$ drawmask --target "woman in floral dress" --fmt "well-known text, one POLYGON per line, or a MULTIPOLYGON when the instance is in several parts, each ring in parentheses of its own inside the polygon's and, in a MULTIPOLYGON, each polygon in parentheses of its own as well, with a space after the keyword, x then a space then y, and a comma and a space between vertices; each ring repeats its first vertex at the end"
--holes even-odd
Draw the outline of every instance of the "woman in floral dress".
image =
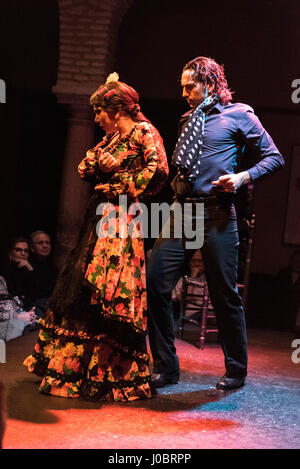
POLYGON ((135 213, 130 214, 123 203, 126 198, 127 207, 139 207, 139 198, 157 193, 165 182, 168 174, 168 165, 162 140, 158 132, 140 111, 138 94, 134 89, 123 83, 113 74, 90 98, 96 115, 95 120, 106 132, 104 139, 94 148, 88 151, 78 168, 80 176, 93 184, 94 191, 90 199, 77 246, 71 253, 58 278, 45 318, 40 320, 41 330, 33 352, 23 363, 28 369, 42 377, 40 388, 41 393, 64 397, 82 397, 95 400, 126 401, 153 397, 145 339, 147 302, 145 284, 145 262, 143 241, 139 219, 135 213))

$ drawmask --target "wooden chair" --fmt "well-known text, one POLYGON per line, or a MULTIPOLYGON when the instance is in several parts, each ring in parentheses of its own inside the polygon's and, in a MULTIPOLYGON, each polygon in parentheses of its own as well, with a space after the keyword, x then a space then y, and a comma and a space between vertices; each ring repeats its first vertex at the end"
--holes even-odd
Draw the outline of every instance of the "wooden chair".
MULTIPOLYGON (((210 303, 208 287, 206 281, 202 279, 192 278, 186 275, 183 278, 182 298, 180 302, 180 310, 178 324, 178 337, 181 338, 183 337, 184 324, 194 324, 200 327, 200 335, 198 340, 196 346, 203 350, 208 333, 218 333, 215 314, 210 303), (188 291, 189 287, 197 288, 197 295, 188 291), (191 314, 187 315, 188 310, 191 314)), ((250 221, 245 218, 240 220, 240 225, 239 232, 240 238, 239 261, 243 268, 239 270, 239 276, 240 282, 238 285, 244 308, 246 309, 248 292, 248 285, 250 274, 250 268, 253 248, 255 225, 255 216, 253 213, 250 221)))

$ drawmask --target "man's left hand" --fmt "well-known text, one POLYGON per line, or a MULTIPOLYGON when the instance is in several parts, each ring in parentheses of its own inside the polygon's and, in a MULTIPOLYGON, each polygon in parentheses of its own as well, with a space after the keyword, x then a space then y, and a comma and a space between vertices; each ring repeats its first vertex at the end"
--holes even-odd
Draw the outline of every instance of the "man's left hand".
POLYGON ((242 185, 247 184, 251 182, 251 178, 248 172, 244 171, 236 174, 229 174, 218 177, 220 178, 216 181, 212 181, 212 185, 217 186, 218 186, 220 191, 227 192, 236 192, 242 185))

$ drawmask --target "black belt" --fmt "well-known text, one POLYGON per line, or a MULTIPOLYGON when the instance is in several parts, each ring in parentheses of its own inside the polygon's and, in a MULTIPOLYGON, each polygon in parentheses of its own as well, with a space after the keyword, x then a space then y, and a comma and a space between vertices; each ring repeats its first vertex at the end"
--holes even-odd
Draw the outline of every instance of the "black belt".
POLYGON ((217 196, 201 196, 199 197, 185 197, 183 198, 185 202, 189 202, 198 203, 196 202, 204 203, 210 201, 215 201, 217 202, 219 200, 217 196))
POLYGON ((233 197, 230 193, 225 196, 224 194, 220 195, 212 195, 194 196, 196 197, 181 195, 177 194, 174 199, 180 201, 178 202, 199 203, 204 203, 209 204, 213 203, 218 204, 224 204, 232 203, 233 199, 233 197))

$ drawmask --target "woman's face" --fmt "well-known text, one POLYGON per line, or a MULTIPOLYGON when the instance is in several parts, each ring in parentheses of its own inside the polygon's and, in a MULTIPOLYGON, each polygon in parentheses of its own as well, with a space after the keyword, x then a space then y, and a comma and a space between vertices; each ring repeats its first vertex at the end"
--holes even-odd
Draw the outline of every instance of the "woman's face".
POLYGON ((10 259, 17 263, 21 261, 22 260, 26 260, 28 259, 29 251, 29 247, 27 243, 25 242, 17 242, 12 250, 10 254, 10 259))
POLYGON ((106 134, 108 134, 116 131, 116 120, 113 114, 109 113, 99 106, 94 105, 95 118, 95 122, 101 127, 102 127, 106 134))

